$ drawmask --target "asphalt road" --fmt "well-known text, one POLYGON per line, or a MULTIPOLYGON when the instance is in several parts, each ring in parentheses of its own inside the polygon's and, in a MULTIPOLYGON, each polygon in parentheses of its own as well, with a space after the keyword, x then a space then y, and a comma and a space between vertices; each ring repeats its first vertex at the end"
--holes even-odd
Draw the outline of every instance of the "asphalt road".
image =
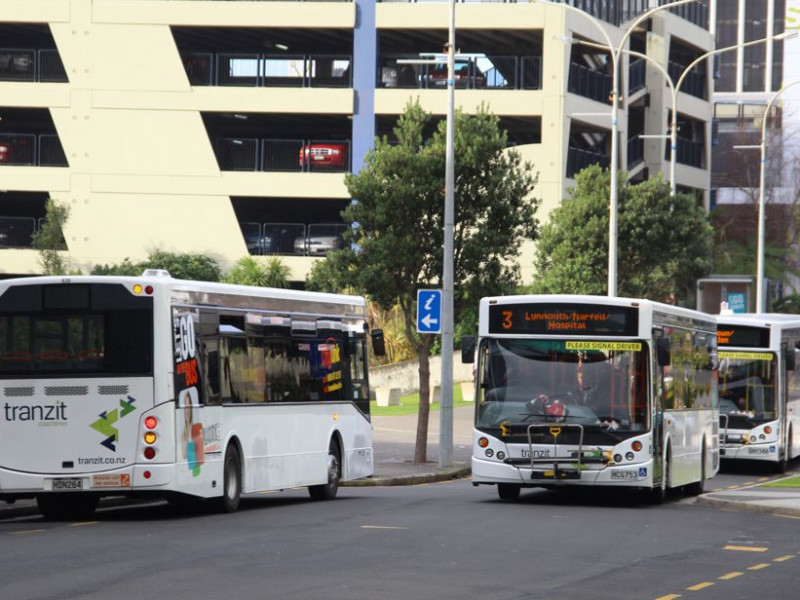
MULTIPOLYGON (((99 510, 94 521, 85 523, 47 522, 35 515, 0 522, 0 597, 4 600, 139 600, 143 598, 251 600, 262 599, 334 600, 525 599, 709 599, 796 598, 800 583, 800 521, 765 515, 717 510, 677 496, 663 506, 649 506, 619 495, 529 490, 515 503, 499 502, 494 487, 474 487, 466 480, 416 486, 342 488, 335 502, 310 502, 305 489, 246 497, 240 511, 229 515, 201 514, 186 515, 166 503, 99 510)), ((737 482, 748 476, 734 473, 723 475, 737 482)))

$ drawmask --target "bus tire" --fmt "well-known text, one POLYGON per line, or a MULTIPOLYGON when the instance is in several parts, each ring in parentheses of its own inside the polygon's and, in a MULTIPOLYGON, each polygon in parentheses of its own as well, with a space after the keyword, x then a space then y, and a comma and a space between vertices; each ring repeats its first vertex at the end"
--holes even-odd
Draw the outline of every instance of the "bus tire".
POLYGON ((669 484, 670 467, 671 457, 671 452, 668 448, 665 458, 661 484, 649 491, 649 500, 652 505, 660 505, 664 503, 666 499, 667 491, 669 484))
POLYGON ((787 440, 785 446, 783 455, 779 459, 775 467, 776 473, 781 474, 785 473, 788 468, 788 462, 792 451, 791 444, 792 436, 792 432, 789 428, 787 440))
POLYGON ((313 485, 308 487, 308 491, 311 499, 320 501, 325 500, 331 500, 335 498, 337 494, 342 472, 341 459, 341 454, 338 443, 334 440, 330 441, 327 459, 327 484, 313 485))
POLYGON ((45 518, 49 520, 74 520, 85 519, 91 517, 97 508, 99 497, 93 494, 50 493, 37 496, 37 501, 38 509, 45 518))
POLYGON ((698 496, 702 494, 705 488, 706 466, 706 447, 704 442, 702 449, 700 481, 692 483, 686 486, 687 493, 692 496, 698 496))
POLYGON ((234 512, 238 509, 241 497, 242 483, 242 473, 240 456, 237 448, 233 445, 229 445, 226 451, 223 464, 223 479, 222 496, 217 499, 216 506, 219 512, 228 513, 234 512))
POLYGON ((513 484, 497 484, 497 489, 499 498, 504 501, 513 501, 518 500, 521 492, 521 486, 513 484))

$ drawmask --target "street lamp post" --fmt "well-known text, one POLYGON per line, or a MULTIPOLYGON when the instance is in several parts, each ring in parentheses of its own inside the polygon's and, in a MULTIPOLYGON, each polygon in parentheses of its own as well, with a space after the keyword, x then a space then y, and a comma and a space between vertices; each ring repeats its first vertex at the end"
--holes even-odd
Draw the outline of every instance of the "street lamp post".
POLYGON ((554 2, 549 0, 529 0, 534 3, 554 5, 582 15, 589 20, 599 29, 606 41, 612 63, 611 138, 609 212, 608 296, 617 296, 617 268, 618 172, 618 119, 619 97, 619 71, 618 67, 623 49, 629 38, 637 27, 657 12, 693 2, 699 0, 677 0, 650 9, 641 14, 625 31, 618 45, 614 46, 604 26, 593 16, 587 12, 570 4, 554 2))
POLYGON ((440 432, 439 440, 440 452, 439 467, 450 467, 452 463, 453 423, 453 356, 454 334, 454 175, 454 146, 455 32, 455 0, 449 0, 449 26, 447 56, 448 73, 447 78, 448 102, 446 120, 446 150, 443 267, 441 376, 440 432))
POLYGON ((766 165, 767 125, 769 114, 773 104, 780 95, 789 88, 800 83, 800 79, 784 85, 777 91, 773 95, 766 106, 762 122, 760 149, 760 173, 759 196, 758 227, 758 237, 756 285, 756 314, 763 313, 764 296, 763 281, 764 277, 765 243, 765 193, 766 165))
MULTIPOLYGON (((662 74, 670 88, 672 104, 669 133, 667 136, 661 135, 642 135, 641 138, 669 138, 671 147, 670 160, 670 173, 671 195, 676 196, 677 128, 677 97, 685 78, 696 66, 712 56, 736 49, 772 41, 795 37, 799 34, 795 31, 779 34, 706 52, 687 65, 674 84, 667 70, 653 58, 645 54, 634 51, 623 49, 623 53, 646 60, 662 74)), ((603 44, 598 44, 581 40, 571 40, 579 44, 597 48, 604 48, 603 44)))

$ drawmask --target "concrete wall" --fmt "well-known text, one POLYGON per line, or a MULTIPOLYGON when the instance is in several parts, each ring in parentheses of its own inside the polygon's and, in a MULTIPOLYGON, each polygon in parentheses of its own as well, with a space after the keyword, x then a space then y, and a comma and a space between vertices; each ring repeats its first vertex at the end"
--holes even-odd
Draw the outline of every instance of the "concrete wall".
MULTIPOLYGON (((418 361, 416 360, 376 367, 370 369, 370 386, 373 391, 378 387, 395 387, 400 389, 403 395, 419 391, 418 361)), ((460 352, 456 351, 454 357, 453 374, 455 382, 472 381, 472 364, 465 364, 461 362, 460 352)), ((431 391, 435 385, 439 385, 441 380, 441 356, 435 356, 430 358, 430 367, 431 375, 430 379, 431 391)))

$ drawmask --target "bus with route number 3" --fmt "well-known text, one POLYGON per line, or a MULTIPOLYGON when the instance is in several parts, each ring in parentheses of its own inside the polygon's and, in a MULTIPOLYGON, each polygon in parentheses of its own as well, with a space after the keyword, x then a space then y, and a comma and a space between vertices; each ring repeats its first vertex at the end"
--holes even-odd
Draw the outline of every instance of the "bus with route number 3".
POLYGON ((702 493, 706 479, 714 476, 719 468, 719 433, 717 389, 716 322, 713 316, 687 309, 645 300, 578 295, 532 295, 482 298, 479 309, 479 336, 462 340, 462 361, 475 363, 476 397, 472 467, 472 485, 495 485, 502 500, 516 500, 524 487, 598 486, 641 489, 652 502, 661 503, 670 488, 685 487, 690 494, 702 493))
MULTIPOLYGON (((11 279, 0 282, 0 501, 35 497, 42 513, 49 518, 80 518, 92 514, 102 496, 160 496, 183 505, 205 499, 226 513, 237 510, 242 493, 307 486, 312 499, 335 498, 340 481, 369 477, 373 472, 372 430, 369 416, 366 305, 362 297, 179 280, 155 269, 139 277, 77 276, 11 279)), ((382 354, 383 339, 379 329, 372 332, 374 352, 382 354)))

